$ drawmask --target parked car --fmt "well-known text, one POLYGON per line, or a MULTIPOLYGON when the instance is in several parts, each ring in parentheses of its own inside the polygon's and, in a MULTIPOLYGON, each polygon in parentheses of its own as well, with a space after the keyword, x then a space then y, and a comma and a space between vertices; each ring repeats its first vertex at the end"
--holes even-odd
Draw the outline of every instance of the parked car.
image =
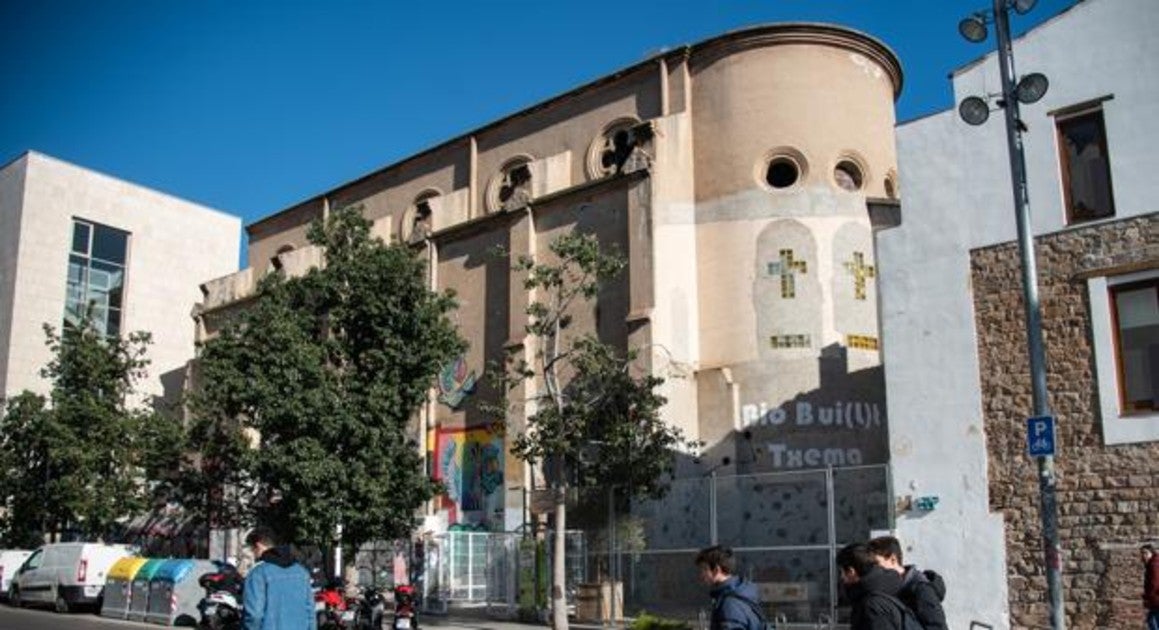
POLYGON ((24 562, 33 552, 29 550, 0 550, 0 597, 6 597, 7 595, 11 578, 19 569, 24 562))
POLYGON ((52 604, 58 612, 66 612, 78 606, 99 606, 108 571, 118 559, 135 554, 135 548, 125 545, 114 545, 76 542, 47 544, 34 551, 12 577, 8 590, 10 604, 17 606, 28 604, 52 604))

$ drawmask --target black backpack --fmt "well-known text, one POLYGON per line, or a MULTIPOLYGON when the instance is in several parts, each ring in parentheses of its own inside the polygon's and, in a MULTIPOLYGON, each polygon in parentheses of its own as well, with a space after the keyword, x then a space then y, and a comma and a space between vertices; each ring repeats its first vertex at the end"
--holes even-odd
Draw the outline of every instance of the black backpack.
POLYGON ((874 593, 868 597, 878 598, 888 601, 901 613, 902 623, 901 630, 924 630, 924 626, 918 619, 914 611, 897 597, 883 593, 874 593))

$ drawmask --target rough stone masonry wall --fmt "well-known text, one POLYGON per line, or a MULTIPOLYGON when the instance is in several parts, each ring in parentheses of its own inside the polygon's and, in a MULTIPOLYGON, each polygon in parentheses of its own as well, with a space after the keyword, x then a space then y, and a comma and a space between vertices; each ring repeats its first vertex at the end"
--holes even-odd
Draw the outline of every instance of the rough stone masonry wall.
MULTIPOLYGON (((1142 567, 1136 556, 1139 541, 1159 538, 1159 442, 1104 447, 1101 430, 1085 272, 1159 260, 1159 213, 1055 233, 1036 240, 1050 407, 1057 419, 1058 500, 1068 629, 1113 629, 1142 627, 1142 567)), ((989 458, 989 485, 991 508, 1005 515, 1011 623, 1014 628, 1049 628, 1049 609, 1043 565, 1036 462, 1025 453, 1025 419, 1032 409, 1018 249, 1014 242, 971 252, 984 418, 989 458)))

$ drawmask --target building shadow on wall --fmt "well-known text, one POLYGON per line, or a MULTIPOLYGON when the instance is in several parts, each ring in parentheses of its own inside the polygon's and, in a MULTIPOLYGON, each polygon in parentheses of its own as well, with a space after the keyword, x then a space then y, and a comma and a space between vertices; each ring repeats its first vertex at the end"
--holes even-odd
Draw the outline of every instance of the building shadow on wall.
MULTIPOLYGON (((884 370, 880 365, 853 371, 848 370, 848 349, 840 344, 825 346, 816 362, 819 379, 819 386, 774 405, 743 404, 733 410, 732 429, 704 448, 700 458, 683 458, 676 477, 696 477, 714 472, 718 475, 743 474, 888 463, 888 426, 885 410, 884 370), (814 463, 790 455, 794 450, 806 453, 811 449, 819 451, 821 459, 814 463), (861 455, 849 456, 854 450, 861 455)), ((706 431, 702 421, 702 433, 713 433, 710 428, 706 431)))

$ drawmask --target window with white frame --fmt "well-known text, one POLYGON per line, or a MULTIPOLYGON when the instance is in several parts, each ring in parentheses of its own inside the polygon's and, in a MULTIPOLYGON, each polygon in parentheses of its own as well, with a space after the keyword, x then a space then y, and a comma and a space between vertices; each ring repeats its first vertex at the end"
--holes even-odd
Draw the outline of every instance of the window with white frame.
POLYGON ((65 325, 76 325, 87 314, 91 319, 91 323, 100 333, 112 337, 120 335, 124 302, 125 272, 129 233, 118 229, 78 219, 73 221, 72 244, 69 258, 65 310, 65 325))
POLYGON ((1139 272, 1091 278, 1088 283, 1098 388, 1104 438, 1107 444, 1159 440, 1159 268, 1139 272))

